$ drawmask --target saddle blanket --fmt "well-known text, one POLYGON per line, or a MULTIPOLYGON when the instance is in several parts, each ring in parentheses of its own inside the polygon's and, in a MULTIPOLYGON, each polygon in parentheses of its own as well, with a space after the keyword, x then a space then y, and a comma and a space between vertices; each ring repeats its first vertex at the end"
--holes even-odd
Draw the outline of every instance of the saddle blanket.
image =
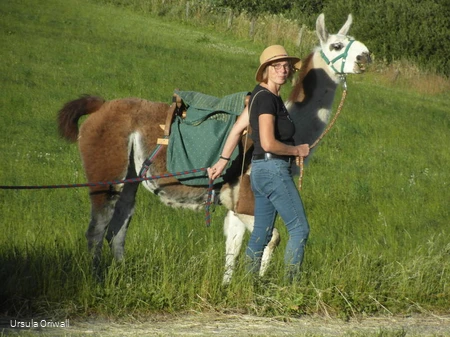
MULTIPOLYGON (((211 166, 218 160, 229 133, 236 119, 242 112, 245 106, 245 97, 250 93, 246 92, 236 93, 220 98, 192 91, 175 91, 182 99, 187 109, 185 119, 177 115, 171 126, 171 130, 167 152, 167 168, 169 172, 182 172, 211 166)), ((178 177, 179 181, 186 185, 196 186, 209 185, 209 180, 206 172, 201 171, 196 173, 192 173, 178 177)), ((236 147, 231 157, 229 164, 239 155, 239 147, 236 147)), ((213 183, 221 183, 224 179, 218 178, 213 183)))

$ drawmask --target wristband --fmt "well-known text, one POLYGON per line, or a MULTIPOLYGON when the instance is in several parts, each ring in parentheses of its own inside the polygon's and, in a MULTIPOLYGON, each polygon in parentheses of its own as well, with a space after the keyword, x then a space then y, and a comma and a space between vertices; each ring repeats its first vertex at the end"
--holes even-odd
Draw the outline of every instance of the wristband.
POLYGON ((230 159, 230 158, 225 157, 221 155, 221 156, 218 158, 223 159, 227 161, 231 160, 230 159))

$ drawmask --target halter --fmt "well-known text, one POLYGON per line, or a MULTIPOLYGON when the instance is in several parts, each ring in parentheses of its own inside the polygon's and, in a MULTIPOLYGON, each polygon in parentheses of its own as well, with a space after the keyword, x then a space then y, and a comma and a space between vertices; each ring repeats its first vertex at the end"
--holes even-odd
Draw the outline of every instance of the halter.
POLYGON ((354 39, 350 39, 348 44, 345 49, 343 53, 339 55, 332 60, 330 61, 324 53, 322 49, 321 51, 321 55, 324 60, 333 70, 336 74, 344 74, 344 68, 349 49, 352 44, 355 40, 354 39), (340 59, 342 58, 343 59, 341 65, 341 69, 340 73, 334 66, 334 63, 340 59))

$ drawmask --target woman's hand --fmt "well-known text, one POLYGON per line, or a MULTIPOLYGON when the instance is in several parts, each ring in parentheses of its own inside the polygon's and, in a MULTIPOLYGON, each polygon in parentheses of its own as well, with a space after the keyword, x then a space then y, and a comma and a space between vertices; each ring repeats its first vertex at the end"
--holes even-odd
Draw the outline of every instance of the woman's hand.
POLYGON ((297 152, 297 156, 303 157, 307 157, 309 155, 310 151, 310 149, 309 144, 301 144, 296 146, 297 152))
POLYGON ((209 178, 213 180, 219 177, 221 177, 220 176, 227 165, 228 161, 223 159, 219 159, 213 166, 207 169, 207 171, 209 178))

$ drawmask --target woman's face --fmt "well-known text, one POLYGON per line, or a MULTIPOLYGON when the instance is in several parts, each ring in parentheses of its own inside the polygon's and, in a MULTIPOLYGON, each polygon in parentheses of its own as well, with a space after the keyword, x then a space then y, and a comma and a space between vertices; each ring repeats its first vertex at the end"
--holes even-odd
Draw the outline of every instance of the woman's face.
POLYGON ((277 60, 267 66, 266 69, 267 69, 268 81, 274 82, 276 84, 281 85, 285 84, 290 74, 291 69, 291 65, 289 61, 285 60, 277 60))

